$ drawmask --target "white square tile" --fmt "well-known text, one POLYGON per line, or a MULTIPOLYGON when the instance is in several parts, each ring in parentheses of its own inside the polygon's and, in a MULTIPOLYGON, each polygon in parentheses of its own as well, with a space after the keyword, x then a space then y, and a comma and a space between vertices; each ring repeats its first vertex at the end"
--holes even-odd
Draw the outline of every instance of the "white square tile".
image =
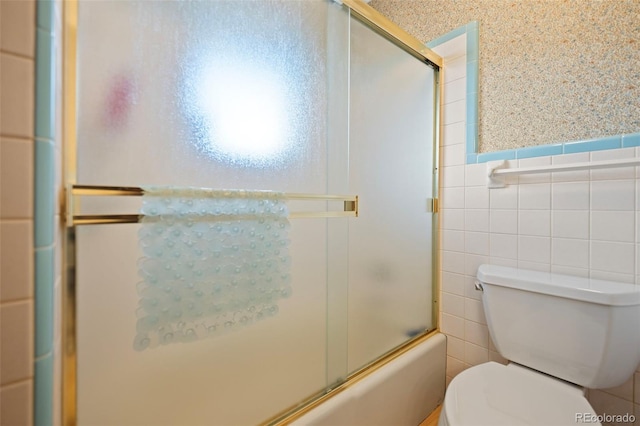
POLYGON ((494 189, 490 191, 490 205, 491 209, 518 209, 518 185, 511 185, 503 188, 494 189))
POLYGON ((564 275, 569 275, 586 278, 589 278, 589 269, 576 268, 567 266, 557 265, 551 265, 551 272, 554 273, 564 275))
MULTIPOLYGON (((545 183, 549 183, 551 180, 551 173, 537 173, 535 174, 524 174, 519 177, 519 184, 545 183)), ((521 168, 547 166, 551 164, 551 157, 546 156, 544 157, 537 157, 522 159, 518 160, 518 167, 521 168)))
POLYGON ((552 216, 552 237, 576 238, 585 239, 589 238, 589 211, 573 210, 554 210, 552 216))
POLYGON ((475 275, 469 275, 465 277, 465 292, 464 297, 476 300, 481 300, 482 292, 476 289, 475 286, 476 279, 475 275))
POLYGON ((587 269, 589 266, 589 244, 588 240, 570 239, 554 238, 552 241, 552 264, 587 269))
POLYGON ((456 358, 460 360, 464 360, 464 340, 451 336, 447 336, 447 355, 456 358))
POLYGON ((635 283, 635 279, 634 275, 630 274, 623 274, 614 272, 591 270, 590 274, 590 278, 617 282, 633 284, 635 283))
POLYGON ((488 348, 489 335, 487 326, 473 321, 465 320, 465 341, 475 344, 484 348, 488 348))
POLYGON ((6 1, 0 1, 0 48, 4 51, 10 52, 29 57, 34 57, 35 53, 35 1, 6 1))
POLYGON ((443 244, 443 248, 445 251, 464 252, 465 250, 465 231, 443 230, 442 232, 443 244))
POLYGON ((0 100, 0 134, 21 137, 32 138, 34 131, 34 61, 4 53, 0 53, 0 91, 1 95, 0 100))
POLYGON ((490 256, 494 257, 510 259, 518 259, 518 239, 517 235, 509 234, 502 234, 490 233, 490 256))
POLYGON ((465 186, 487 186, 487 168, 486 163, 481 163, 479 164, 470 164, 466 165, 465 174, 465 186))
MULTIPOLYGON (((459 123, 454 123, 443 126, 443 132, 442 137, 444 146, 456 145, 460 145, 465 146, 466 140, 466 127, 464 122, 457 122, 459 123)), ((466 158, 464 158, 463 165, 466 161, 466 158)))
MULTIPOLYGON (((616 167, 618 168, 595 169, 591 170, 591 179, 594 180, 621 179, 635 179, 635 167, 616 167)), ((635 148, 623 148, 621 149, 614 149, 599 151, 595 151, 591 152, 591 161, 598 161, 624 159, 631 159, 635 157, 635 148)))
POLYGON ((441 331, 445 334, 464 339, 464 320, 463 318, 444 313, 442 313, 441 331))
POLYGON ((478 365, 483 363, 488 362, 488 348, 479 346, 469 342, 465 342, 465 362, 471 365, 478 365))
MULTIPOLYGON (((445 60, 445 67, 454 59, 458 58, 466 55, 466 32, 431 49, 445 60)), ((445 81, 449 81, 446 78, 445 81)))
POLYGON ((442 205, 444 209, 451 208, 453 209, 458 208, 465 208, 465 188, 459 187, 457 188, 443 188, 442 193, 441 199, 442 205))
POLYGON ((441 221, 442 229, 464 230, 465 222, 465 209, 443 209, 440 214, 441 214, 441 221))
POLYGON ((542 183, 538 184, 521 184, 519 188, 519 209, 542 209, 547 210, 551 208, 551 185, 547 183, 542 183))
POLYGON ((609 181, 592 181, 591 186, 592 193, 591 208, 594 210, 620 210, 633 211, 635 208, 635 189, 636 185, 634 180, 613 180, 609 181))
POLYGON ((447 125, 460 122, 465 122, 466 114, 466 100, 460 100, 448 104, 444 104, 443 111, 443 121, 444 125, 447 125))
MULTIPOLYGON (((552 182, 566 182, 585 181, 589 181, 590 175, 588 169, 583 171, 557 172, 552 173, 552 182)), ((561 164, 565 164, 586 163, 590 161, 590 153, 588 152, 581 153, 558 155, 552 157, 552 165, 561 164)))
POLYGON ((626 274, 635 274, 635 245, 630 243, 607 242, 601 241, 591 241, 591 269, 626 274))
POLYGON ((523 235, 540 236, 550 236, 551 232, 551 214, 550 210, 520 210, 518 223, 519 227, 519 234, 523 235))
POLYGON ((0 381, 3 385, 33 377, 33 354, 34 346, 33 323, 33 303, 31 299, 9 304, 1 304, 0 309, 0 336, 1 340, 0 349, 0 381))
POLYGON ((484 312, 483 305, 481 301, 475 299, 465 298, 465 308, 464 306, 465 314, 465 319, 478 323, 486 325, 486 320, 484 312))
POLYGON ((548 264, 550 263, 550 256, 551 246, 549 237, 544 237, 526 236, 520 235, 518 238, 518 260, 520 261, 541 263, 548 264))
POLYGON ((552 206, 553 210, 588 210, 589 208, 590 191, 588 182, 570 182, 566 183, 552 183, 552 206))
POLYGON ((453 357, 447 356, 446 369, 446 377, 454 377, 465 369, 465 365, 464 361, 453 357))
POLYGON ((465 209, 465 230, 469 231, 482 232, 489 232, 489 209, 465 209))
POLYGON ((28 220, 19 221, 0 221, 0 301, 4 302, 25 299, 33 297, 34 286, 33 277, 33 223, 28 220))
POLYGON ((524 261, 519 260, 518 263, 518 268, 523 269, 525 269, 535 271, 546 272, 550 272, 551 268, 551 267, 550 263, 543 263, 524 261))
MULTIPOLYGON (((0 414, 3 425, 33 425, 33 380, 28 380, 1 387, 0 394, 0 414)), ((0 1, 1 4, 6 2, 0 1)))
POLYGON ((445 59, 444 64, 445 71, 444 76, 445 83, 460 79, 465 77, 467 68, 466 55, 457 56, 453 59, 445 59))
POLYGON ((444 84, 444 94, 443 99, 445 104, 451 103, 456 101, 465 100, 466 98, 466 76, 459 79, 444 84))
POLYGON ((471 277, 475 277, 477 275, 477 271, 480 265, 484 264, 488 264, 488 256, 473 254, 465 254, 465 274, 471 277))
POLYGON ((518 210, 508 210, 490 209, 490 231, 494 233, 517 234, 518 230, 518 210))
POLYGON ((461 296, 443 292, 442 295, 441 306, 442 312, 448 314, 460 317, 465 317, 465 298, 461 296))
POLYGON ((5 138, 3 137, 0 141, 0 216, 4 218, 29 218, 33 216, 33 165, 34 159, 33 146, 33 142, 24 140, 5 138))
POLYGON ((442 150, 443 156, 443 167, 459 165, 464 165, 466 160, 465 157, 465 144, 455 144, 453 145, 445 145, 442 150))
POLYGON ((636 213, 633 211, 591 211, 591 238, 595 240, 626 242, 635 242, 635 220, 636 213))
POLYGON ((446 251, 446 250, 442 252, 442 267, 443 271, 447 271, 453 273, 464 274, 465 268, 465 257, 464 253, 458 252, 446 251))
POLYGON ((458 295, 464 295, 464 275, 443 271, 441 279, 442 279, 441 287, 442 291, 458 295))
POLYGON ((480 255, 489 255, 489 234, 486 232, 470 232, 466 231, 465 234, 465 249, 466 253, 480 255))
POLYGON ((484 186, 480 186, 476 187, 465 187, 465 207, 469 209, 485 209, 489 208, 489 190, 484 186))
POLYGON ((491 256, 490 259, 490 264, 495 265, 509 267, 514 268, 518 268, 518 263, 517 259, 509 259, 491 256))
POLYGON ((463 187, 465 179, 465 165, 459 165, 457 166, 450 166, 442 168, 442 179, 441 184, 443 188, 454 187, 463 187))

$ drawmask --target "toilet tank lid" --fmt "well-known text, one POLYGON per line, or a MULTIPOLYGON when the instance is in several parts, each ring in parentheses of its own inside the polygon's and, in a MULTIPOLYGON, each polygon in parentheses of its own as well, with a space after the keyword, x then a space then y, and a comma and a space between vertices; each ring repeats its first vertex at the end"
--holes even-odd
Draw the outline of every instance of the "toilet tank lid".
POLYGON ((481 283, 486 284, 513 288, 527 291, 611 306, 625 306, 640 305, 640 285, 572 276, 493 265, 483 264, 478 269, 477 278, 481 283))

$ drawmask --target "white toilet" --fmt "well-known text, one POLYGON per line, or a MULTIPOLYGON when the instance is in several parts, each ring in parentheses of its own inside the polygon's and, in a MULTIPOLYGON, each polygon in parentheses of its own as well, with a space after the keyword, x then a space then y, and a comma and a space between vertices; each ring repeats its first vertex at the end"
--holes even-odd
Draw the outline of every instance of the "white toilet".
POLYGON ((478 270, 476 288, 482 291, 482 299, 490 334, 495 346, 502 356, 510 361, 509 365, 490 362, 472 367, 457 375, 448 386, 439 421, 439 426, 459 426, 574 425, 584 423, 599 424, 595 412, 584 396, 583 388, 611 388, 626 382, 640 364, 640 285, 628 284, 503 267, 492 265, 481 265, 478 270))

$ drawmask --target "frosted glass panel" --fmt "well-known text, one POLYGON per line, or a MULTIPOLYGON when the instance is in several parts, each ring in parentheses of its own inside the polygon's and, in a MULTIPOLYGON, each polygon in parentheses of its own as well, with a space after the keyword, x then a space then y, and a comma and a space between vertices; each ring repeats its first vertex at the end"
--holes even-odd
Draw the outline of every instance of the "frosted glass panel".
POLYGON ((351 191, 360 195, 360 217, 350 222, 349 233, 349 369, 353 371, 380 356, 419 332, 432 327, 432 214, 427 212, 427 199, 433 196, 433 145, 434 70, 427 66, 370 30, 352 18, 351 30, 350 168, 351 191))
POLYGON ((270 189, 306 192, 324 191, 326 187, 327 51, 329 13, 340 13, 346 20, 346 12, 323 0, 291 1, 217 1, 82 1, 79 8, 78 49, 79 62, 78 129, 78 180, 86 184, 115 185, 194 185, 203 187, 270 189))
MULTIPOLYGON (((80 1, 78 27, 78 184, 144 186, 193 186, 223 189, 265 190, 322 194, 347 191, 348 13, 340 5, 323 0, 291 1, 80 1)), ((331 244, 346 248, 346 232, 335 232, 335 226, 346 229, 346 219, 333 225, 326 219, 290 219, 288 229, 290 291, 277 302, 278 313, 217 336, 172 344, 136 339, 140 304, 148 302, 138 260, 144 256, 138 243, 142 225, 105 225, 77 227, 78 421, 79 425, 256 425, 327 387, 328 377, 344 377, 346 369, 338 364, 328 372, 327 323, 328 276, 341 276, 338 285, 347 282, 343 265, 334 266, 328 256, 327 232, 334 228, 331 244)), ((109 197, 105 200, 88 200, 78 207, 83 213, 135 213, 142 200, 132 197, 109 197)), ((326 202, 288 201, 289 211, 326 210, 326 202)), ((227 233, 233 233, 233 225, 225 225, 227 233)))
POLYGON ((259 423, 325 387, 326 373, 326 251, 321 244, 320 249, 307 241, 323 241, 327 228, 323 221, 292 221, 290 231, 292 259, 291 270, 293 294, 288 298, 280 301, 278 314, 217 337, 189 342, 165 345, 141 351, 135 349, 137 311, 139 307, 137 251, 139 225, 115 225, 79 227, 77 231, 78 331, 78 425, 246 425, 259 423))

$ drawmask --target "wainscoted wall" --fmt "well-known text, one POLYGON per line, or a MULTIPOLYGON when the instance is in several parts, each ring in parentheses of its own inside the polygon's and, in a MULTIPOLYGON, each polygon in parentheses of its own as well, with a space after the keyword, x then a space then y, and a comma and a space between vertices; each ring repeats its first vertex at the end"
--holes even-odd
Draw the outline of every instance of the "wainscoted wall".
MULTIPOLYGON (((448 336, 447 357, 447 377, 449 381, 465 368, 491 360, 505 362, 491 343, 479 294, 473 286, 478 265, 486 263, 620 281, 640 284, 640 169, 636 167, 522 176, 512 180, 506 188, 489 190, 486 185, 486 164, 465 164, 467 37, 466 33, 439 45, 433 49, 444 58, 445 92, 443 103, 443 143, 441 147, 441 316, 440 321, 441 331, 448 336)), ((640 368, 631 380, 615 389, 589 391, 589 399, 598 413, 633 413, 640 418, 640 368)), ((509 167, 529 166, 640 157, 640 148, 626 148, 522 159, 509 161, 509 167)))
POLYGON ((584 140, 640 132, 640 76, 637 66, 640 61, 640 28, 636 20, 640 13, 640 2, 627 0, 613 1, 590 0, 576 1, 556 1, 534 0, 521 1, 451 0, 373 0, 370 4, 420 40, 429 41, 473 21, 478 21, 480 28, 480 104, 479 125, 480 153, 560 142, 584 140))

